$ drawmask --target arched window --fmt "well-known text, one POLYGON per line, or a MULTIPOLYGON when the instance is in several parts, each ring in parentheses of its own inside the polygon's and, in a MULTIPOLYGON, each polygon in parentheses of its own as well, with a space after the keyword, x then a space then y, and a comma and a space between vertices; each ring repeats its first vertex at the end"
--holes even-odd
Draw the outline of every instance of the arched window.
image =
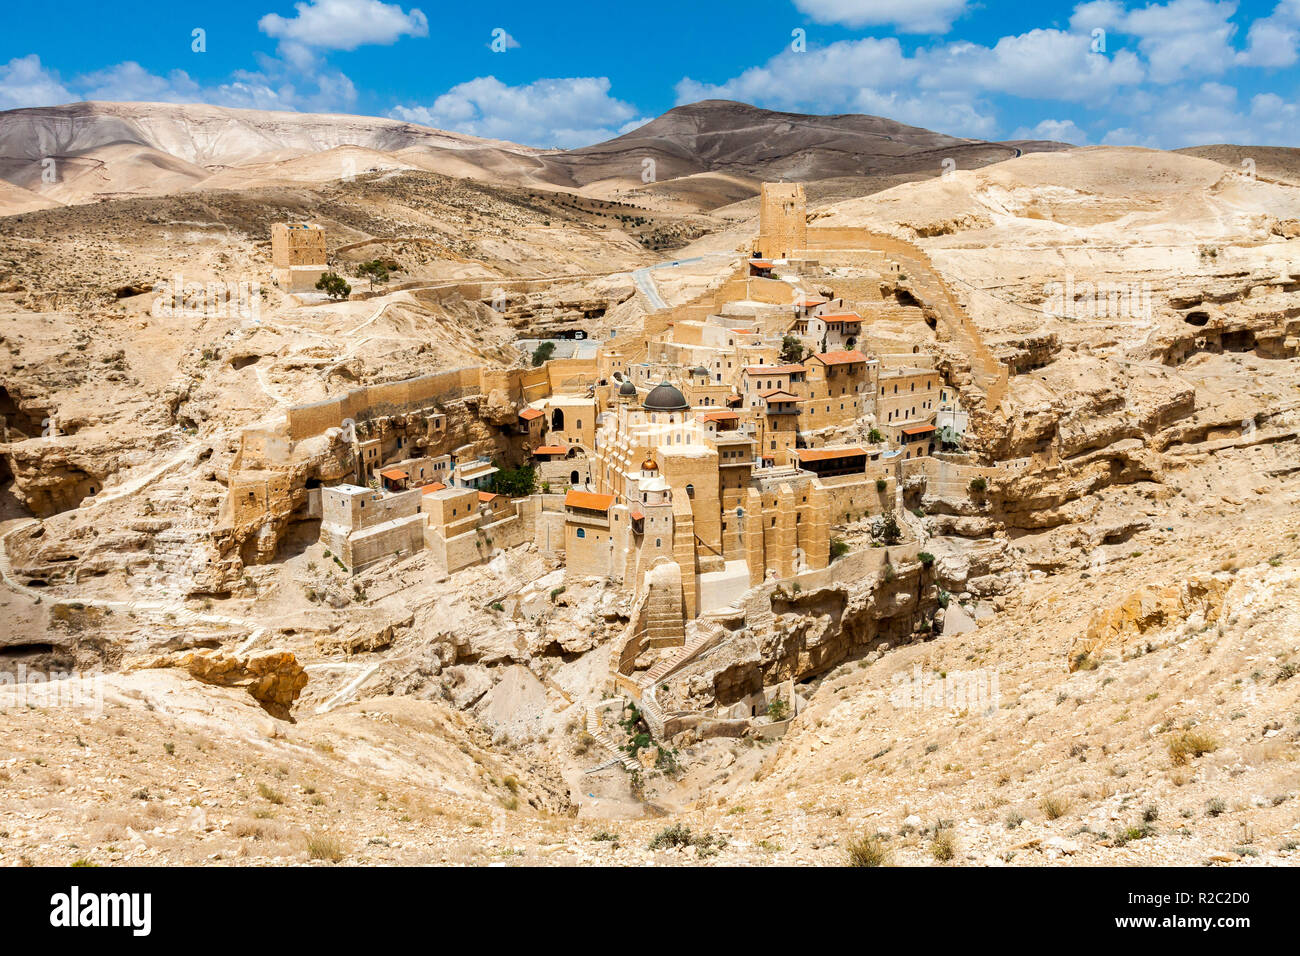
POLYGON ((576 470, 571 472, 570 479, 570 484, 575 485, 579 483, 579 474, 576 470))
POLYGON ((576 536, 579 538, 585 538, 585 529, 579 527, 576 532, 576 536))
POLYGON ((693 498, 695 493, 694 489, 693 484, 688 483, 686 486, 686 492, 689 498, 693 498))

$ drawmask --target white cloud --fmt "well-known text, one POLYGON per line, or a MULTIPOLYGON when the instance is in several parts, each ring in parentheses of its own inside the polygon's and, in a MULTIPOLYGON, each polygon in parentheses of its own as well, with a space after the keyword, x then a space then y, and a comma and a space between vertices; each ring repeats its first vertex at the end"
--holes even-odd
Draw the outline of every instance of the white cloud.
POLYGON ((1171 149, 1187 146, 1221 143, 1253 145, 1293 145, 1294 131, 1300 123, 1300 104, 1272 93, 1256 94, 1245 107, 1239 101, 1238 91, 1233 87, 1215 82, 1208 82, 1185 90, 1178 90, 1163 98, 1157 107, 1139 116, 1127 126, 1111 131, 1101 140, 1106 144, 1143 145, 1171 149))
POLYGON ((490 75, 456 85, 427 106, 398 106, 389 113, 395 118, 474 135, 545 147, 577 147, 610 138, 624 130, 630 121, 642 122, 633 106, 610 96, 610 81, 604 77, 585 77, 542 79, 519 86, 509 86, 490 75))
POLYGON ((685 77, 676 87, 678 104, 709 98, 737 99, 768 107, 822 113, 840 110, 877 113, 907 123, 970 137, 989 138, 996 135, 998 126, 993 109, 983 98, 990 94, 1006 93, 1026 98, 1098 103, 1111 99, 1117 91, 1141 83, 1145 74, 1136 53, 1122 50, 1113 56, 1091 54, 1089 34, 1037 29, 1021 35, 1001 38, 993 47, 958 41, 920 49, 908 57, 896 38, 870 38, 840 41, 801 53, 787 50, 723 83, 707 84, 685 77))
POLYGON ((14 58, 0 67, 0 109, 57 105, 75 101, 79 98, 63 85, 55 73, 43 67, 38 55, 30 54, 23 57, 14 58))
POLYGON ((428 35, 428 20, 421 10, 413 8, 406 14, 399 5, 382 3, 378 0, 311 0, 294 4, 296 15, 289 19, 274 13, 267 14, 259 20, 258 27, 266 34, 286 42, 313 48, 351 50, 366 44, 389 45, 403 36, 423 37, 428 35))
POLYGON ((953 21, 966 10, 967 0, 845 0, 794 0, 796 8, 818 23, 833 23, 855 28, 867 26, 892 26, 902 33, 944 34, 951 29, 953 21))
POLYGON ((1138 57, 1130 51, 1120 50, 1112 56, 1091 53, 1089 34, 1047 29, 1034 29, 1024 34, 1002 37, 992 48, 962 41, 918 52, 916 58, 922 66, 921 81, 924 86, 943 89, 973 88, 983 92, 1007 93, 1031 99, 1053 99, 1076 102, 1105 100, 1120 88, 1140 83, 1145 75, 1138 57))
POLYGON ((1269 17, 1258 19, 1251 24, 1247 36, 1247 48, 1237 55, 1237 62, 1246 66, 1283 68, 1294 65, 1300 57, 1300 0, 1281 0, 1269 17))
POLYGON ((1098 27, 1110 32, 1137 37, 1138 49, 1146 59, 1148 77, 1157 84, 1173 83, 1190 77, 1221 74, 1232 65, 1237 54, 1230 42, 1238 29, 1230 20, 1237 8, 1236 0, 1172 0, 1164 4, 1152 4, 1130 11, 1114 0, 1096 0, 1077 6, 1071 18, 1071 28, 1085 32, 1098 27))
POLYGON ((1010 139, 1017 140, 1047 140, 1070 143, 1074 145, 1087 145, 1088 135, 1073 120, 1044 119, 1032 127, 1020 127, 1013 132, 1010 139))

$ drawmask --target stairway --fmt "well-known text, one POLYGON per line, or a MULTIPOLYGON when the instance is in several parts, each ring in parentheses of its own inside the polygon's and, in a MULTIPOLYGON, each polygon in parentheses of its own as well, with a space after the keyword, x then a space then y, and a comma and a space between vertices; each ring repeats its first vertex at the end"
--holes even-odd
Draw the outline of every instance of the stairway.
POLYGON ((638 772, 642 770, 641 764, 615 744, 604 730, 599 718, 597 707, 584 707, 583 728, 589 734, 613 756, 613 761, 619 763, 629 772, 638 772))

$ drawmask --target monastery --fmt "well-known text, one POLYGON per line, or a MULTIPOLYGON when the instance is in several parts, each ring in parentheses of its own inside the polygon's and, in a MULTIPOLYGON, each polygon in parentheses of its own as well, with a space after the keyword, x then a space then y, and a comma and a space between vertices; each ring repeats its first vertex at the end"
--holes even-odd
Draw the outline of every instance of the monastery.
MULTIPOLYGON (((483 562, 511 547, 529 543, 563 565, 568 580, 601 579, 624 594, 631 623, 614 679, 653 715, 653 695, 634 675, 647 648, 682 647, 709 621, 744 620, 746 603, 759 590, 884 568, 889 553, 836 561, 848 549, 832 538, 836 527, 906 509, 905 489, 927 481, 953 488, 995 473, 956 453, 972 416, 966 404, 994 406, 1005 387, 1006 368, 994 361, 919 249, 889 236, 808 226, 802 185, 770 182, 762 187, 759 233, 727 279, 689 302, 646 314, 640 335, 610 337, 583 358, 552 359, 537 367, 451 369, 400 382, 362 387, 311 405, 291 407, 281 428, 245 432, 231 480, 225 521, 243 534, 243 560, 267 560, 286 522, 320 520, 320 539, 350 571, 424 550, 443 574, 483 562), (936 351, 885 330, 899 312, 917 329, 923 321, 965 354, 959 382, 936 351), (898 285, 905 269, 933 308, 895 306, 882 297, 882 275, 898 285), (333 478, 300 485, 294 476, 324 456, 333 478), (467 416, 491 427, 492 442, 468 441, 467 416), (526 473, 529 487, 507 486, 506 474, 526 473)), ((284 242, 315 242, 324 238, 297 226, 275 234, 284 242)))

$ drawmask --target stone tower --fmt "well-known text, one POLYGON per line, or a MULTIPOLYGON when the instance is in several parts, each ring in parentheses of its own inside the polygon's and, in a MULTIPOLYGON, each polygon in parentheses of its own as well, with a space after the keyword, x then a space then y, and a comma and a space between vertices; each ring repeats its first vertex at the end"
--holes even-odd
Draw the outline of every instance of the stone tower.
POLYGON ((318 225, 307 223, 273 223, 272 228, 272 257, 273 275, 278 285, 290 292, 313 291, 316 282, 327 269, 327 258, 324 229, 318 225))
POLYGON ((806 201, 803 185, 798 183, 762 183, 761 190, 760 224, 756 250, 761 257, 771 259, 785 259, 807 246, 806 201))

